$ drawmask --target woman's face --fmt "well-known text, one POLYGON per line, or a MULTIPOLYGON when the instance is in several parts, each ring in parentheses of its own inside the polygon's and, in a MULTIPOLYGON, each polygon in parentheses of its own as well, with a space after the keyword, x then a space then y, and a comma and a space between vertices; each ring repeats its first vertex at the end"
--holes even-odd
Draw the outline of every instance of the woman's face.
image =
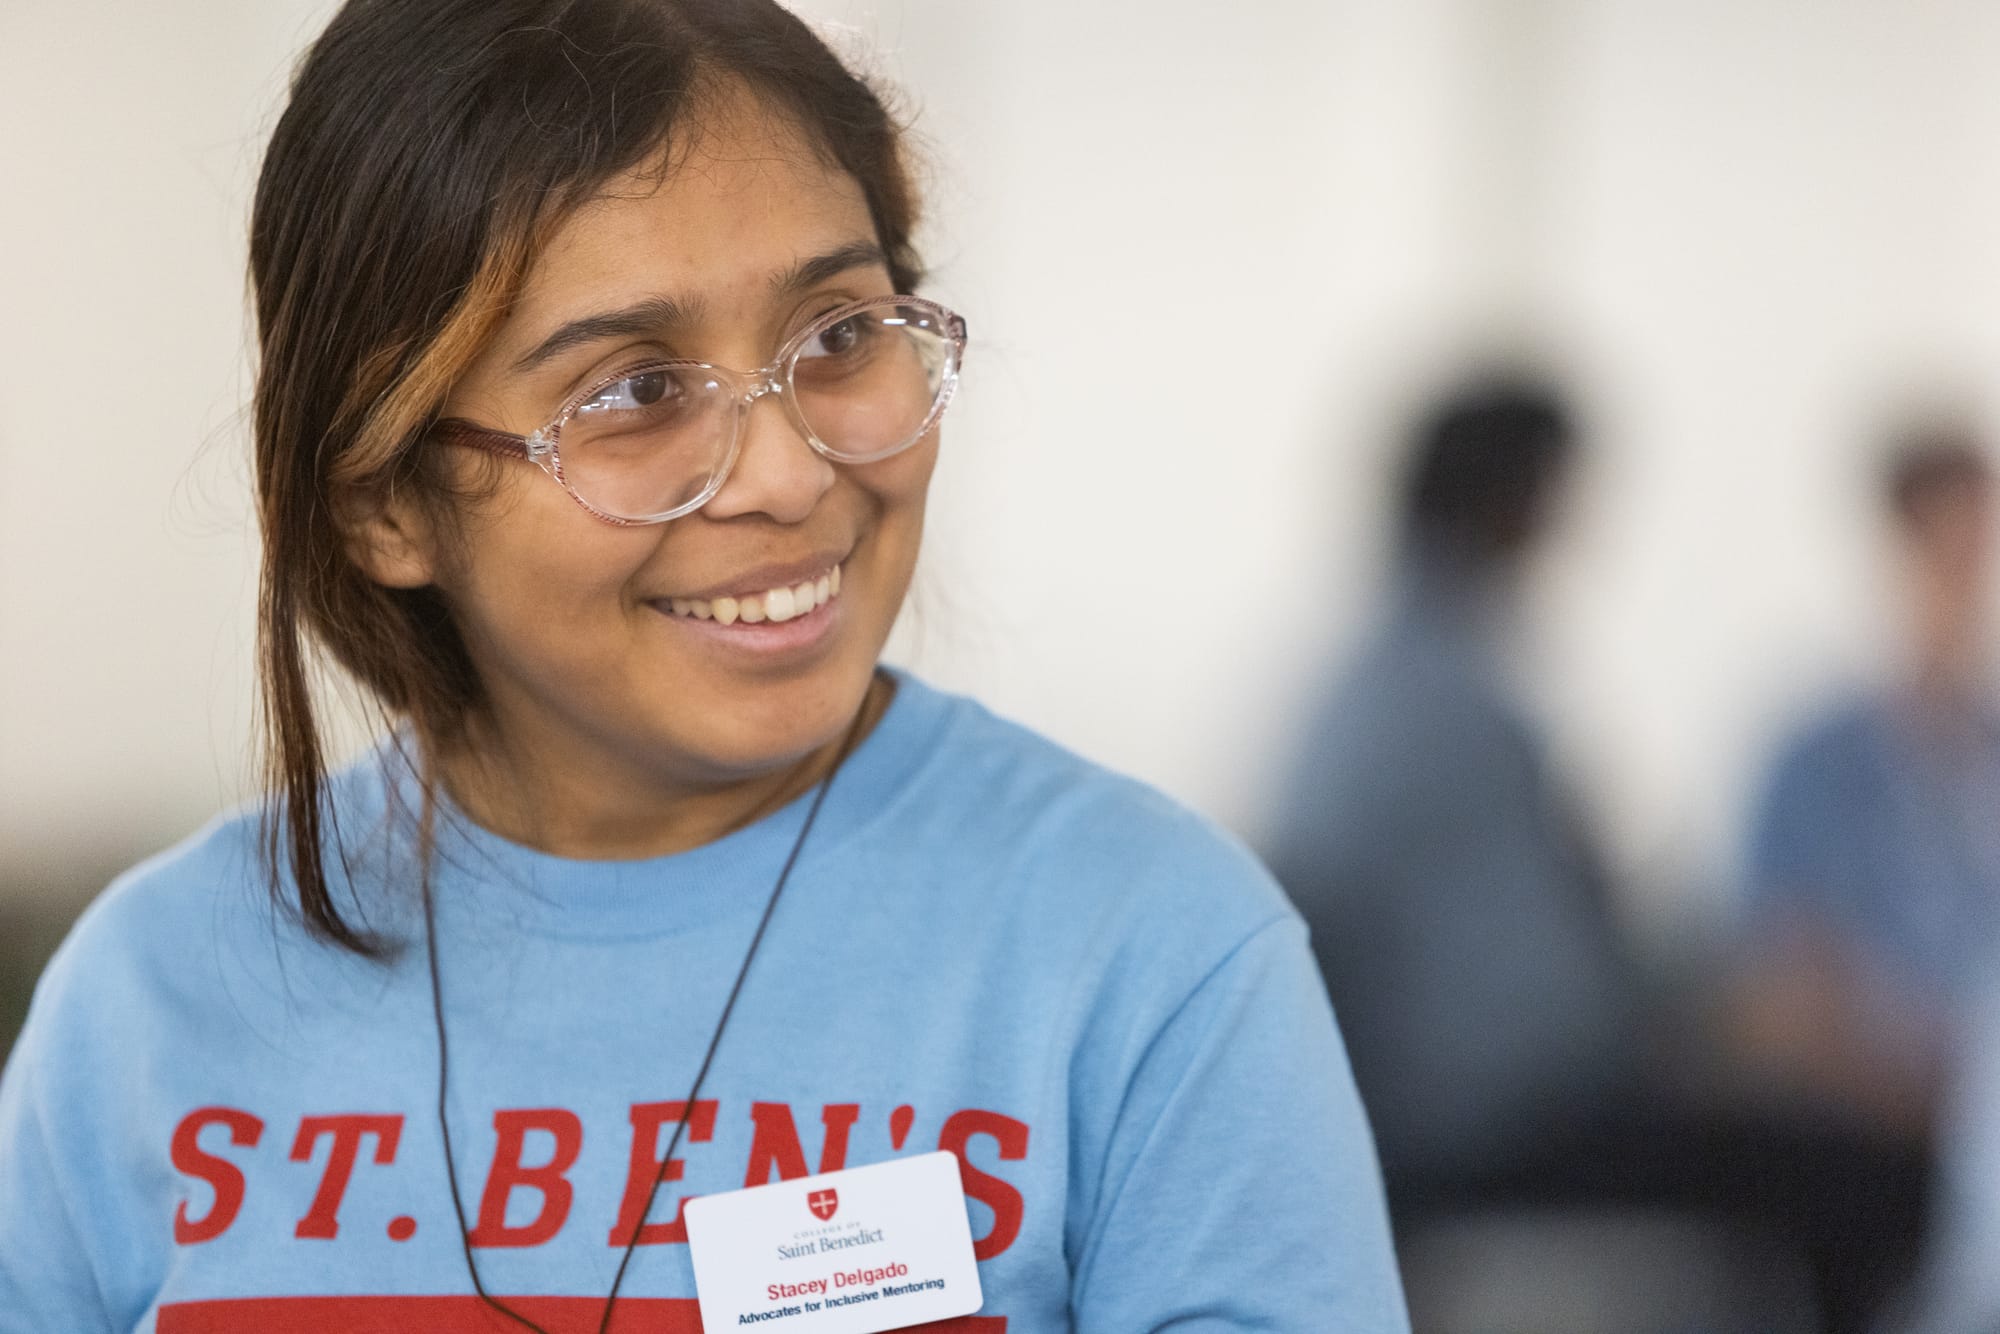
MULTIPOLYGON (((865 465, 835 465, 811 450, 776 398, 763 397, 748 411, 733 472, 703 509, 661 525, 618 527, 592 516, 536 466, 455 449, 462 470, 501 470, 497 491, 465 513, 454 541, 428 544, 432 579, 450 603, 491 701, 490 724, 505 755, 600 782, 712 787, 778 770, 838 737, 860 705, 913 573, 937 433, 901 454, 865 465), (744 616, 773 589, 832 589, 839 591, 808 614, 751 623, 744 616), (725 597, 739 604, 733 625, 712 613, 725 597)), ((648 359, 689 358, 747 371, 767 364, 790 334, 834 305, 894 291, 860 186, 826 165, 790 125, 742 97, 702 116, 700 136, 677 151, 671 171, 634 174, 568 218, 535 263, 518 303, 447 402, 444 413, 524 436, 547 423, 574 393, 648 359)))

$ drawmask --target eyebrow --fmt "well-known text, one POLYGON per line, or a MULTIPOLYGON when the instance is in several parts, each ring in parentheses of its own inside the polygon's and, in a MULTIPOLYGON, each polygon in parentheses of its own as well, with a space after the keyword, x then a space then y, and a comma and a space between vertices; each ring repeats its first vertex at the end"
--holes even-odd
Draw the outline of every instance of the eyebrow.
POLYGON ((784 295, 803 290, 853 269, 877 265, 887 268, 887 259, 880 246, 872 242, 857 241, 821 255, 803 260, 774 277, 771 285, 774 294, 784 295))
MULTIPOLYGON (((514 373, 526 372, 575 347, 604 339, 635 336, 691 323, 702 307, 700 301, 684 302, 665 297, 652 297, 618 309, 589 315, 562 324, 514 362, 514 373)), ((818 256, 806 258, 772 277, 771 292, 781 296, 801 291, 856 268, 887 264, 882 248, 871 242, 855 242, 818 256)))
POLYGON ((669 298, 655 297, 614 310, 586 316, 561 325, 515 362, 513 368, 516 373, 525 372, 576 346, 604 339, 648 333, 690 322, 695 308, 669 298))

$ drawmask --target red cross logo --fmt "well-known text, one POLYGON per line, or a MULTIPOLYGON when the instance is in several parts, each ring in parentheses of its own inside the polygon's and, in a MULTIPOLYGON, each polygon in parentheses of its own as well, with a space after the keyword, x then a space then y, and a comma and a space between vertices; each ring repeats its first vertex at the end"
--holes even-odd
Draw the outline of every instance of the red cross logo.
POLYGON ((838 1206, 838 1198, 837 1191, 832 1189, 824 1189, 810 1193, 807 1202, 812 1213, 822 1221, 830 1220, 834 1215, 838 1206))

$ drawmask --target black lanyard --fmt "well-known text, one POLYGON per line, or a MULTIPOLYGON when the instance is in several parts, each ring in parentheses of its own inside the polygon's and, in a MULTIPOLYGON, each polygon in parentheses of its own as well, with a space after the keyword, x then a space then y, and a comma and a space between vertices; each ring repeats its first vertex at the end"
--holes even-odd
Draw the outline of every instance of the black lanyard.
MULTIPOLYGON (((724 1031, 779 898, 796 863, 834 779, 858 738, 867 702, 850 727, 827 775, 820 781, 805 819, 774 885, 724 1005, 651 1186, 644 1208, 639 1212, 607 1298, 597 1334, 607 1334, 620 1288, 660 1188, 715 1056, 724 1031)), ((456 1172, 446 1107, 449 1077, 449 1056, 443 1009, 434 906, 429 873, 429 849, 426 845, 422 892, 433 1016, 438 1043, 438 1096, 437 1113, 449 1185, 466 1265, 475 1293, 488 1307, 537 1334, 548 1333, 486 1292, 476 1267, 456 1172)))

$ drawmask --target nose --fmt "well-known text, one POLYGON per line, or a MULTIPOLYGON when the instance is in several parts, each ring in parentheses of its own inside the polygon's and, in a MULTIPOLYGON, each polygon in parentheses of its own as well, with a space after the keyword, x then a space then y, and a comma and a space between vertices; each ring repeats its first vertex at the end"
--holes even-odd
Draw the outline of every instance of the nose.
POLYGON ((761 514, 786 525, 803 521, 837 480, 834 465, 810 446, 785 408, 782 388, 768 376, 758 380, 745 396, 740 411, 737 458, 722 485, 701 511, 716 520, 761 514))

